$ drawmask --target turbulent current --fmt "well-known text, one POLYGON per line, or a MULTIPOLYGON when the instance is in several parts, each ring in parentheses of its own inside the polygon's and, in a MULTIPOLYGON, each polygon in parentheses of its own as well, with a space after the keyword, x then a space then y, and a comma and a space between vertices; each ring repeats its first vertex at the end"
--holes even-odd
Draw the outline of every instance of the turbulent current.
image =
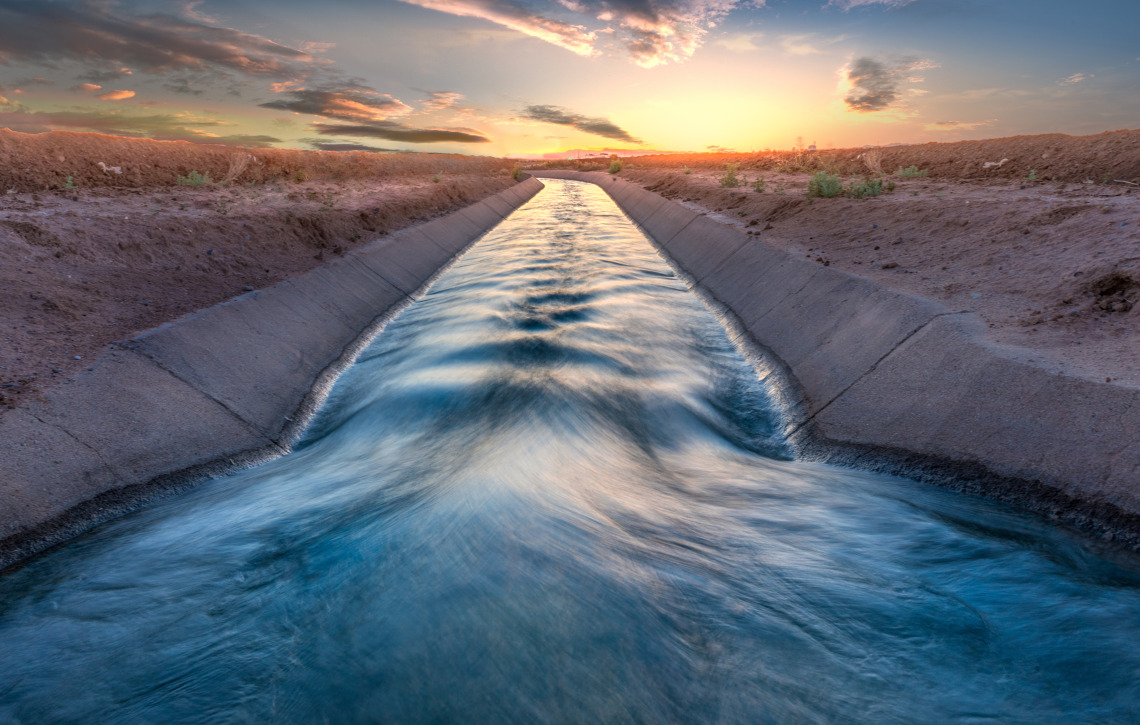
POLYGON ((919 483, 794 460, 762 376, 722 327, 599 187, 549 180, 545 190, 488 234, 382 332, 342 377, 292 453, 113 521, 0 578, 0 722, 582 722, 1125 722, 1140 719, 1140 577, 1031 515, 919 483))

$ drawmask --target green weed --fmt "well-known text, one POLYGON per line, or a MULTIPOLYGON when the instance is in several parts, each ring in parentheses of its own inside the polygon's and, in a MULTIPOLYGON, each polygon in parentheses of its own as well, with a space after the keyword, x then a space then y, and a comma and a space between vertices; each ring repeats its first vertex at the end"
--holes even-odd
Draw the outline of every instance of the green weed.
POLYGON ((187 177, 179 176, 177 180, 178 185, 182 185, 200 187, 212 183, 209 172, 202 174, 193 169, 187 177))
POLYGON ((905 178, 911 178, 926 177, 929 175, 929 171, 924 169, 919 169, 914 164, 904 169, 901 166, 895 173, 896 175, 905 178))
POLYGON ((736 174, 738 163, 729 163, 725 165, 725 174, 719 179, 719 186, 726 188, 735 188, 740 186, 742 182, 736 174))
POLYGON ((622 171, 623 165, 620 160, 614 159, 616 160, 612 160, 609 166, 609 173, 616 174, 622 171))
POLYGON ((863 180, 850 182, 843 192, 845 196, 858 199, 870 197, 875 197, 881 194, 883 189, 882 181, 878 179, 865 179, 863 180))
POLYGON ((809 181, 807 189, 807 196, 812 197, 833 198, 839 196, 843 191, 842 183, 836 175, 832 175, 822 171, 814 173, 809 181))

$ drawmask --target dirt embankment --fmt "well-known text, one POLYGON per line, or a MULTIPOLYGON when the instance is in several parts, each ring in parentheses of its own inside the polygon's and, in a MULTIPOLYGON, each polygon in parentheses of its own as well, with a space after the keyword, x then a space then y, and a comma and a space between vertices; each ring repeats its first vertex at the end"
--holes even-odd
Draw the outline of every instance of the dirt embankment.
POLYGON ((874 279, 887 287, 941 301, 951 309, 975 311, 989 327, 993 341, 1022 348, 1014 356, 1057 372, 1140 386, 1140 251, 1140 189, 1124 184, 1103 185, 1031 181, 980 181, 927 178, 894 178, 895 189, 873 198, 808 198, 808 174, 737 172, 748 183, 764 175, 763 192, 749 186, 721 187, 724 170, 666 170, 634 165, 620 175, 664 196, 698 209, 803 257, 874 279))
POLYGON ((218 169, 246 151, 75 134, 26 135, 0 131, 0 141, 12 159, 13 138, 26 143, 16 156, 25 160, 25 166, 0 165, 0 302, 0 410, 11 407, 89 365, 105 345, 199 309, 303 273, 332 257, 402 227, 456 210, 515 183, 502 160, 458 158, 455 172, 447 172, 439 156, 387 156, 317 152, 279 152, 284 159, 295 156, 309 181, 297 182, 293 173, 265 181, 212 182, 198 187, 176 184, 178 169, 210 171, 202 160, 216 156, 218 169), (71 169, 104 158, 103 147, 124 151, 113 158, 124 174, 104 173, 93 163, 102 184, 90 186, 73 176, 74 189, 43 191, 42 174, 59 163, 52 157, 35 167, 37 155, 49 146, 72 161, 71 169), (132 158, 146 158, 150 167, 136 166, 132 158), (171 159, 156 152, 174 148, 171 159))
POLYGON ((396 178, 426 178, 435 175, 507 173, 513 162, 491 157, 433 154, 381 154, 361 152, 331 152, 276 149, 249 149, 175 141, 159 141, 125 138, 99 134, 58 131, 31 135, 0 128, 0 191, 31 192, 53 190, 112 188, 152 189, 177 186, 197 174, 219 185, 282 182, 330 181, 343 182, 396 178))

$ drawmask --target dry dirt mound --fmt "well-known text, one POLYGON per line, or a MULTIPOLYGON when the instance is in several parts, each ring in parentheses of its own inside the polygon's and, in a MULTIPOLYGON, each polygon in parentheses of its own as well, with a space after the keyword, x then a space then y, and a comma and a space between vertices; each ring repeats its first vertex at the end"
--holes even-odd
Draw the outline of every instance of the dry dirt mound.
POLYGON ((402 177, 430 178, 433 174, 507 174, 508 162, 498 158, 435 154, 378 154, 363 152, 307 151, 275 149, 248 149, 196 144, 183 141, 157 141, 63 131, 29 134, 0 129, 0 194, 7 191, 26 192, 69 188, 69 181, 77 190, 104 187, 127 188, 169 187, 178 185, 179 178, 190 179, 195 172, 218 182, 241 184, 283 180, 299 182, 319 180, 338 181, 402 177))

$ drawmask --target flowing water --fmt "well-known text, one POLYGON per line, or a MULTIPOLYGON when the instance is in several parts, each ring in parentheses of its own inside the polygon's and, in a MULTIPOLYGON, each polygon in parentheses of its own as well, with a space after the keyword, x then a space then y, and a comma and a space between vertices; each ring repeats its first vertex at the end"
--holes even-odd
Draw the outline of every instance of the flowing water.
POLYGON ((782 426, 756 371, 733 346, 723 328, 598 187, 551 180, 543 192, 488 235, 390 325, 343 376, 293 453, 116 520, 0 579, 0 721, 7 722, 812 722, 1125 722, 1140 716, 1140 576, 1103 560, 1031 515, 910 481, 795 461, 782 440, 782 426))

